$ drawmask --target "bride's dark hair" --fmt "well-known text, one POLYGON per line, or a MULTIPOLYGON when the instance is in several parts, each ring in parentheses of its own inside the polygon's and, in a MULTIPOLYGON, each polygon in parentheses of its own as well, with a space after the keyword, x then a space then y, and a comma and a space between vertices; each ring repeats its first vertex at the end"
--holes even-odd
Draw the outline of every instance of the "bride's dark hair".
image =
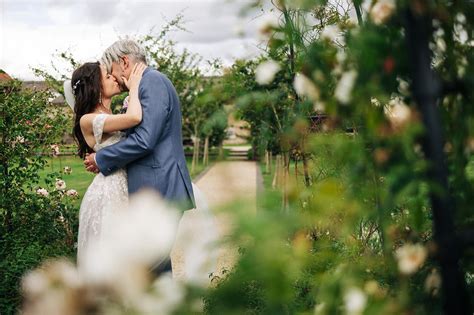
POLYGON ((93 151, 86 142, 80 127, 80 120, 83 115, 93 112, 101 100, 101 79, 100 62, 90 62, 82 65, 73 72, 71 83, 75 101, 74 111, 75 115, 73 131, 74 138, 78 144, 78 154, 81 158, 85 157, 86 153, 92 153, 93 151))

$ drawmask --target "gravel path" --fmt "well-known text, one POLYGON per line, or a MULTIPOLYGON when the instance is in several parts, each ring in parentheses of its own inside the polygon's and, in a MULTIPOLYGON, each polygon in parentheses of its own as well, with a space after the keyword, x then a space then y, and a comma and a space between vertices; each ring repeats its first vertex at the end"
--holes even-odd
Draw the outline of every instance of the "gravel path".
POLYGON ((223 269, 229 270, 232 266, 237 254, 236 249, 221 245, 213 250, 207 250, 208 244, 224 238, 229 232, 232 226, 229 214, 225 211, 226 205, 237 199, 244 199, 250 201, 249 213, 256 214, 256 202, 257 182, 261 178, 257 175, 258 165, 253 161, 226 161, 216 163, 194 184, 198 187, 195 194, 198 209, 187 211, 181 220, 175 245, 172 254, 173 272, 174 278, 209 283, 209 273, 214 272, 214 275, 219 275, 223 269))

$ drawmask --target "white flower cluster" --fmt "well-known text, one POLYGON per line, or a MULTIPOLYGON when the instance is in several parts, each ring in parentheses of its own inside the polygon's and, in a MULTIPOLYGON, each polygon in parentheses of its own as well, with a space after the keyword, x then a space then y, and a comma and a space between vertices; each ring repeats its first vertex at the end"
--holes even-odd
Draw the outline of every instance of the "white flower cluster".
POLYGON ((183 283, 173 280, 169 274, 162 275, 153 284, 149 276, 149 268, 169 255, 174 240, 179 218, 178 212, 167 204, 153 192, 146 191, 135 194, 130 201, 128 209, 116 209, 116 213, 109 218, 100 242, 93 243, 79 256, 79 268, 64 260, 47 262, 37 269, 25 275, 22 281, 25 302, 21 314, 73 314, 86 313, 94 308, 101 314, 122 313, 126 310, 131 313, 142 314, 172 314, 183 301, 186 292, 183 283))

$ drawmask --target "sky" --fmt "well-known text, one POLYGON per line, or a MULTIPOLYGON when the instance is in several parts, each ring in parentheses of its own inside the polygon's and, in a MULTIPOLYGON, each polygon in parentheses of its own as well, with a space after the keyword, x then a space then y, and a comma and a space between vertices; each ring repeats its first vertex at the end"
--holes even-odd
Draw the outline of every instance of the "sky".
MULTIPOLYGON (((104 50, 116 40, 128 36, 135 37, 150 33, 152 29, 156 31, 179 14, 183 13, 185 31, 172 32, 171 36, 178 44, 178 49, 186 48, 191 52, 199 54, 206 60, 218 58, 226 65, 231 65, 236 58, 252 58, 260 53, 261 41, 257 33, 259 18, 262 13, 257 10, 244 15, 240 14, 242 9, 249 0, 88 0, 0 0, 0 68, 12 76, 22 80, 36 80, 30 67, 38 67, 48 70, 52 70, 51 63, 58 52, 70 51, 75 58, 82 62, 98 60, 104 50)), ((69 71, 59 65, 61 71, 69 71)))

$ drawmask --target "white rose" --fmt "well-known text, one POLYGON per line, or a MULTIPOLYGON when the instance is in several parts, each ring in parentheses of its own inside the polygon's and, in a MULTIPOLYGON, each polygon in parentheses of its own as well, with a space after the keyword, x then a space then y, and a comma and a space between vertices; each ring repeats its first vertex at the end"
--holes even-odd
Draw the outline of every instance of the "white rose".
POLYGON ((47 190, 43 188, 38 188, 40 189, 37 189, 36 193, 39 195, 46 197, 50 195, 49 194, 47 190))
POLYGON ((276 61, 272 60, 268 60, 258 65, 256 69, 256 73, 255 74, 257 83, 261 85, 267 85, 271 83, 274 79, 275 75, 279 72, 281 68, 280 66, 276 61))
POLYGON ((60 153, 59 145, 55 144, 54 144, 50 146, 52 153, 53 156, 58 156, 60 153))
POLYGON ((60 179, 56 179, 55 188, 58 190, 65 190, 66 186, 66 185, 65 181, 60 179))
POLYGON ((393 0, 378 0, 373 6, 370 11, 370 16, 373 22, 378 25, 382 24, 388 20, 393 13, 396 7, 395 1, 393 0))
POLYGON ((67 189, 66 194, 67 196, 74 197, 78 196, 78 192, 76 190, 72 189, 68 190, 67 189))
POLYGON ((420 244, 406 244, 396 250, 395 256, 398 261, 398 266, 401 273, 406 275, 410 275, 416 272, 423 264, 427 256, 427 251, 425 247, 420 244))
POLYGON ((351 98, 351 93, 355 83, 358 73, 354 70, 349 70, 351 71, 344 72, 340 80, 339 81, 335 91, 335 96, 337 100, 343 104, 346 104, 350 102, 351 98))

